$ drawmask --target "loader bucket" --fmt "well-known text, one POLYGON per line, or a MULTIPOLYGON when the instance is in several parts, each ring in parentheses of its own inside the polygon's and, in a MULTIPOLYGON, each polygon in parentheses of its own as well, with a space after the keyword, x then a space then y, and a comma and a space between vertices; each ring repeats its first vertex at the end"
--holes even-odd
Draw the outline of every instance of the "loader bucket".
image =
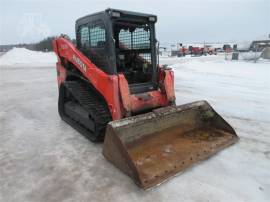
POLYGON ((132 178, 136 184, 145 189, 159 184, 194 164, 207 158, 228 146, 236 142, 238 138, 233 128, 218 114, 214 110, 206 101, 199 101, 179 106, 173 106, 161 108, 149 113, 135 116, 116 121, 110 122, 107 126, 105 140, 103 150, 103 155, 114 165, 132 178))

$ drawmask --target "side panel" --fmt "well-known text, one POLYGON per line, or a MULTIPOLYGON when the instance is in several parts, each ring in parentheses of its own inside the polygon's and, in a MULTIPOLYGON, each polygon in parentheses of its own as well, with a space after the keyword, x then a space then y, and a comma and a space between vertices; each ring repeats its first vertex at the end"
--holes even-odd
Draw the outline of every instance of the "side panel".
POLYGON ((164 81, 164 86, 168 101, 173 102, 175 101, 175 97, 174 84, 174 75, 173 71, 169 70, 170 71, 166 70, 164 72, 165 76, 164 80, 163 83, 164 81))
MULTIPOLYGON (((57 69, 61 70, 61 58, 65 59, 74 64, 81 73, 89 80, 99 93, 103 96, 107 103, 112 116, 113 120, 117 120, 123 118, 123 111, 120 107, 119 95, 118 76, 116 75, 108 75, 98 68, 85 56, 79 51, 78 51, 70 41, 62 37, 59 37, 54 42, 54 50, 58 57, 57 69)), ((64 70, 58 72, 60 73, 58 80, 59 84, 65 80, 64 70), (63 73, 63 75, 60 74, 63 73)))
POLYGON ((106 12, 101 12, 92 15, 86 16, 76 21, 75 29, 76 35, 77 49, 79 50, 95 64, 106 73, 111 75, 117 73, 116 69, 114 41, 113 42, 112 33, 111 20, 109 16, 108 16, 106 12), (89 41, 88 45, 84 47, 81 43, 81 38, 80 29, 83 27, 88 27, 89 31, 89 41), (102 37, 106 37, 105 38, 104 44, 100 46, 93 46, 92 42, 102 38, 102 37), (105 32, 105 36, 99 31, 95 32, 89 30, 96 26, 100 26, 103 27, 105 32))

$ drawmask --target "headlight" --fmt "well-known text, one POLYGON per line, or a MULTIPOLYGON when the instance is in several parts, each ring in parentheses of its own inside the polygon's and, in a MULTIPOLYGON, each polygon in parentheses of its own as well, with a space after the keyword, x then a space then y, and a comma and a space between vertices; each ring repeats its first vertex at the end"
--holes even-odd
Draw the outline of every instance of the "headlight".
POLYGON ((156 17, 152 16, 150 16, 149 19, 150 22, 156 22, 156 17))

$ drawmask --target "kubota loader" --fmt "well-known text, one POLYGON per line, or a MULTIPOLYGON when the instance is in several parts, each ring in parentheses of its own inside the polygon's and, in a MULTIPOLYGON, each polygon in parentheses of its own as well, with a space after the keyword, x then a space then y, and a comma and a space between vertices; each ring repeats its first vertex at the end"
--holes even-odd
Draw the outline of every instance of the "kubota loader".
POLYGON ((104 140, 103 155, 114 165, 132 178, 136 184, 143 188, 147 188, 157 185, 197 162, 205 159, 222 149, 236 142, 238 138, 233 128, 205 101, 199 101, 179 106, 175 106, 174 76, 173 71, 166 67, 159 66, 156 47, 155 26, 157 19, 155 15, 111 9, 83 17, 76 21, 76 46, 64 36, 54 39, 53 46, 58 58, 57 67, 57 75, 59 90, 58 110, 61 118, 93 142, 104 140))

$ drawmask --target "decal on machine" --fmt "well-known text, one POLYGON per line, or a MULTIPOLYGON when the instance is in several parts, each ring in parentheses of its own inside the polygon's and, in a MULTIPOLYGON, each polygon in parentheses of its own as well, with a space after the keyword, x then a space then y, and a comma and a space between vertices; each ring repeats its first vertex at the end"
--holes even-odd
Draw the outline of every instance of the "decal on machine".
POLYGON ((74 55, 73 54, 72 58, 76 64, 78 64, 80 68, 84 70, 84 72, 86 72, 86 68, 87 69, 85 64, 80 60, 81 59, 76 56, 74 55))

